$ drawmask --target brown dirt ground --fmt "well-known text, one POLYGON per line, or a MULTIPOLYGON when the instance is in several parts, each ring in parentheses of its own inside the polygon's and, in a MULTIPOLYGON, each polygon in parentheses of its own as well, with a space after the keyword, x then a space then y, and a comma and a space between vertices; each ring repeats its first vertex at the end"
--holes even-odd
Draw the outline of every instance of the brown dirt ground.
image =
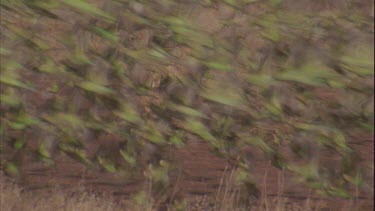
MULTIPOLYGON (((24 176, 19 182, 26 190, 41 190, 52 188, 56 186, 65 189, 82 186, 92 191, 110 194, 118 198, 127 197, 135 193, 144 187, 144 181, 134 179, 130 181, 125 181, 121 176, 98 171, 86 171, 84 166, 64 155, 60 155, 57 159, 56 165, 53 169, 40 162, 31 162, 23 168, 24 176)), ((222 180, 231 173, 233 166, 225 160, 213 155, 209 145, 203 141, 199 140, 192 140, 182 149, 174 150, 170 153, 175 156, 183 172, 172 178, 173 191, 182 196, 191 197, 210 195, 215 196, 220 188, 224 189, 226 184, 222 180)), ((313 194, 307 189, 293 182, 290 178, 290 173, 281 171, 270 166, 268 161, 266 159, 254 161, 254 168, 253 177, 260 184, 259 188, 263 193, 263 197, 272 198, 285 197, 293 201, 302 202, 308 198, 315 200, 317 199, 325 201, 330 210, 340 210, 350 202, 345 200, 333 199, 326 199, 318 197, 313 194)), ((374 146, 372 137, 364 137, 362 142, 359 141, 352 145, 353 148, 358 150, 364 158, 374 157, 373 147, 374 146)), ((372 190, 361 192, 358 201, 361 210, 372 210, 374 204, 372 198, 372 190)), ((370 175, 367 181, 371 183, 373 175, 370 175)))

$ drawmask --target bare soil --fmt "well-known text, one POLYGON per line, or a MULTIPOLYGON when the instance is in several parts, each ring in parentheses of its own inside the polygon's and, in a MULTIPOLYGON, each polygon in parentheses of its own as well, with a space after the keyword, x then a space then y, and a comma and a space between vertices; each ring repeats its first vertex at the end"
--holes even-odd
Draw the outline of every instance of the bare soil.
MULTIPOLYGON (((83 187, 90 191, 107 194, 111 195, 118 199, 127 198, 141 190, 144 190, 147 181, 143 181, 139 179, 125 179, 121 176, 96 170, 86 170, 85 166, 61 153, 56 159, 56 165, 52 167, 48 167, 45 163, 30 160, 28 164, 22 169, 23 175, 18 182, 25 190, 29 191, 46 190, 58 187, 64 189, 73 189, 79 187, 83 187)), ((192 139, 185 147, 180 149, 170 149, 169 153, 174 157, 178 164, 180 171, 176 174, 171 176, 171 185, 169 193, 176 197, 193 198, 199 197, 207 195, 215 197, 219 191, 233 185, 228 182, 228 178, 235 167, 233 162, 229 162, 214 155, 209 145, 205 141, 192 139)), ((320 197, 314 194, 307 188, 300 185, 293 180, 290 173, 286 171, 281 171, 271 166, 269 161, 265 159, 254 160, 253 167, 253 177, 262 193, 258 198, 286 198, 291 201, 302 203, 307 199, 323 201, 330 210, 341 210, 348 206, 353 205, 354 201, 320 197)), ((370 170, 366 180, 369 184, 369 190, 364 190, 360 192, 355 206, 360 210, 372 210, 374 206, 372 184, 373 174, 370 170)), ((373 136, 363 137, 350 145, 359 152, 364 160, 373 160, 374 152, 373 136)))

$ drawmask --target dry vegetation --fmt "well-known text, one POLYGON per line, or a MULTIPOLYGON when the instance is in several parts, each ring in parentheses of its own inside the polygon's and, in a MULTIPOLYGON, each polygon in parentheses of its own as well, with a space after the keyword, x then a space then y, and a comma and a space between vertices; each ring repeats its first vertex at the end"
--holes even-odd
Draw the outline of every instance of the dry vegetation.
MULTIPOLYGON (((292 200, 281 196, 270 198, 265 197, 260 201, 255 200, 245 203, 241 202, 241 196, 234 190, 232 186, 228 186, 219 191, 216 195, 196 197, 176 201, 161 208, 155 204, 149 193, 141 192, 132 196, 131 199, 115 199, 109 195, 97 194, 91 193, 83 187, 76 187, 68 190, 57 187, 48 190, 36 191, 29 191, 25 190, 10 180, 6 180, 3 178, 0 182, 0 209, 3 211, 42 211, 50 210, 61 211, 112 211, 120 210, 139 211, 169 210, 172 211, 182 211, 186 210, 193 211, 211 210, 220 211, 234 211, 232 210, 245 211, 307 211, 336 210, 327 208, 327 202, 321 199, 292 200)), ((367 208, 355 206, 353 202, 346 202, 338 207, 341 211, 367 210, 367 208)))

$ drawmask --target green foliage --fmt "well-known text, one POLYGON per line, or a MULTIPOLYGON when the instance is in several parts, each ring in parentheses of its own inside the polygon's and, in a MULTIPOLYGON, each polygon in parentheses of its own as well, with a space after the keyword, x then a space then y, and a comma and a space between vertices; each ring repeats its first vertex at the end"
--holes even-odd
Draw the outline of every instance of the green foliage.
POLYGON ((215 138, 209 131, 200 121, 193 119, 189 119, 185 124, 184 128, 192 133, 197 135, 204 139, 205 140, 209 141, 217 147, 218 145, 214 143, 217 143, 217 141, 215 138))
POLYGON ((14 176, 14 177, 19 176, 19 171, 17 165, 12 162, 6 162, 5 165, 5 170, 9 175, 14 176))
MULTIPOLYGON (((171 169, 162 150, 166 146, 185 147, 186 137, 193 135, 208 142, 220 153, 233 160, 228 148, 233 148, 242 162, 247 156, 242 148, 249 146, 263 150, 266 159, 272 159, 274 165, 292 172, 301 182, 323 194, 331 196, 350 197, 350 186, 364 187, 362 167, 352 157, 355 151, 348 143, 354 130, 364 134, 373 133, 374 56, 373 41, 373 18, 360 13, 360 8, 340 6, 335 10, 306 9, 320 6, 318 2, 308 2, 309 6, 296 10, 289 1, 220 0, 216 1, 106 1, 102 9, 96 1, 82 0, 42 1, 19 0, 15 1, 1 1, 1 78, 1 134, 7 140, 17 140, 3 143, 1 153, 10 154, 29 147, 27 137, 11 137, 13 131, 22 133, 40 131, 41 144, 47 136, 56 138, 59 150, 90 167, 99 167, 113 173, 128 171, 148 172, 148 176, 156 183, 166 185, 169 181, 168 173, 171 169), (106 145, 95 139, 101 135, 119 138, 119 143, 108 152, 99 151, 91 158, 85 147, 91 144, 106 145), (335 152, 340 159, 332 159, 333 167, 319 156, 319 152, 335 152), (159 154, 162 162, 144 161, 142 153, 159 154), (291 149, 300 160, 292 159, 294 155, 282 154, 277 148, 282 144, 291 149), (214 11, 213 19, 206 9, 214 11), (48 31, 49 26, 57 33, 48 31), (328 170, 338 168, 335 172, 328 170)), ((238 183, 255 187, 250 178, 252 168, 242 163, 236 179, 238 183)), ((41 159, 52 164, 55 155, 42 143, 36 150, 41 159)), ((5 170, 12 175, 19 175, 17 164, 10 159, 5 162, 5 170)), ((141 202, 146 196, 142 193, 135 196, 135 201, 141 202)), ((34 148, 23 151, 35 153, 34 148)))
POLYGON ((73 8, 80 12, 98 16, 102 17, 106 19, 113 20, 113 18, 96 7, 96 6, 89 3, 84 0, 64 0, 63 2, 73 8))

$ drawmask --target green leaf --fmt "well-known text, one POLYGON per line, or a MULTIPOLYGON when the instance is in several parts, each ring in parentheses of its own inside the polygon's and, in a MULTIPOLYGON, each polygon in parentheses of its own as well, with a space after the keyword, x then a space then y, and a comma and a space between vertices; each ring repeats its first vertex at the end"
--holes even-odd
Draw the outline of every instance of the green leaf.
POLYGON ((210 133, 208 128, 207 128, 199 121, 192 119, 188 119, 184 124, 184 128, 189 131, 199 136, 204 139, 209 141, 216 147, 218 147, 218 143, 215 137, 210 133))
POLYGON ((226 71, 230 72, 228 71, 233 71, 233 67, 230 64, 226 63, 221 63, 214 61, 210 61, 208 62, 204 62, 204 64, 211 68, 217 70, 226 71))
POLYGON ((13 120, 14 121, 9 122, 9 126, 14 129, 21 130, 32 125, 34 125, 38 123, 38 121, 30 116, 26 114, 22 114, 18 116, 13 120))
POLYGON ((119 77, 123 80, 124 80, 124 79, 123 75, 124 77, 126 70, 127 72, 127 67, 126 63, 120 60, 121 59, 116 59, 113 63, 113 67, 116 71, 116 75, 119 77))
POLYGON ((185 26, 189 25, 188 21, 187 20, 182 18, 183 17, 168 16, 170 17, 161 17, 160 19, 165 22, 172 25, 179 26, 185 26))
POLYGON ((277 79, 281 80, 298 82, 300 83, 304 83, 309 85, 320 86, 324 84, 324 82, 323 80, 319 78, 311 77, 303 72, 298 71, 294 70, 290 70, 292 71, 287 71, 282 73, 277 76, 277 79))
POLYGON ((159 131, 152 123, 149 123, 143 126, 143 131, 140 135, 149 141, 153 142, 151 143, 160 144, 165 143, 165 139, 164 137, 159 131))
POLYGON ((162 61, 164 61, 167 57, 169 55, 168 52, 167 52, 161 48, 157 47, 158 48, 150 49, 152 50, 148 53, 152 56, 162 61))
POLYGON ((374 49, 366 46, 358 46, 357 49, 349 49, 347 54, 343 56, 342 55, 341 61, 343 62, 343 66, 350 71, 362 76, 370 76, 374 75, 374 49))
POLYGON ((40 159, 50 165, 54 164, 54 160, 53 162, 52 157, 45 144, 43 142, 39 147, 38 153, 39 152, 40 159))
POLYGON ((12 162, 6 162, 5 165, 5 169, 7 173, 11 176, 15 177, 19 175, 19 170, 17 166, 17 165, 12 162))
POLYGON ((86 13, 93 15, 100 16, 106 18, 107 20, 114 21, 114 18, 109 15, 105 13, 101 10, 91 4, 88 3, 84 0, 63 0, 64 3, 76 9, 78 9, 78 11, 86 13))
POLYGON ((303 123, 298 123, 294 125, 296 128, 303 130, 312 131, 314 131, 327 130, 327 128, 325 127, 311 124, 303 123))
POLYGON ((21 103, 20 99, 16 96, 12 95, 2 95, 4 94, 0 95, 0 100, 1 104, 10 105, 8 106, 16 107, 20 105, 21 103))
POLYGON ((333 141, 335 145, 336 146, 340 148, 342 150, 344 150, 344 152, 350 152, 351 150, 346 143, 346 140, 344 134, 338 130, 333 130, 333 141))
POLYGON ((302 165, 298 165, 300 166, 294 165, 290 165, 288 166, 289 170, 290 170, 296 173, 304 179, 305 181, 310 180, 314 181, 318 179, 319 177, 319 173, 317 165, 314 163, 308 163, 310 164, 302 165))
POLYGON ((35 46, 41 50, 46 50, 50 49, 50 47, 47 42, 41 39, 41 38, 36 37, 29 40, 31 41, 31 42, 35 44, 35 46))
POLYGON ((124 150, 120 150, 120 153, 124 160, 128 162, 130 165, 134 166, 136 163, 136 161, 134 157, 129 154, 125 151, 124 150))
POLYGON ((329 86, 333 88, 344 89, 346 87, 345 84, 337 80, 328 80, 328 82, 329 86))
POLYGON ((249 137, 245 139, 245 142, 252 145, 259 147, 260 149, 266 153, 271 153, 274 151, 259 137, 249 137))
POLYGON ((260 1, 261 0, 243 0, 243 2, 247 4, 248 3, 252 3, 260 1))
POLYGON ((194 117, 198 117, 207 118, 207 116, 198 110, 191 108, 187 106, 172 104, 172 103, 168 106, 173 110, 178 111, 184 114, 189 115, 194 117))
POLYGON ((349 199, 350 197, 351 199, 351 194, 349 192, 342 188, 332 187, 329 188, 325 190, 325 191, 328 196, 335 196, 349 199))
POLYGON ((114 43, 117 43, 119 39, 117 35, 101 28, 96 26, 95 25, 94 30, 97 34, 105 39, 106 39, 114 43))
POLYGON ((111 94, 113 93, 112 89, 109 88, 100 84, 94 82, 88 81, 84 81, 80 83, 79 82, 78 86, 85 90, 99 94, 105 95, 107 94, 111 94))
POLYGON ((24 114, 26 115, 22 115, 17 118, 17 121, 23 124, 28 125, 33 125, 37 123, 38 121, 31 116, 29 115, 24 114))
POLYGON ((359 63, 353 63, 355 62, 350 63, 347 59, 346 64, 346 68, 355 73, 362 76, 369 76, 374 75, 374 66, 366 65, 365 62, 367 63, 367 61, 365 61, 362 63, 361 63, 357 61, 359 63))
POLYGON ((80 65, 85 64, 92 64, 91 60, 87 57, 83 51, 78 48, 77 47, 74 53, 72 58, 73 62, 80 65))
POLYGON ((138 205, 143 205, 147 204, 148 200, 147 193, 145 191, 141 191, 139 192, 132 197, 132 200, 138 205))
POLYGON ((302 130, 318 132, 321 136, 316 140, 320 141, 323 144, 334 145, 332 146, 338 147, 338 150, 345 153, 351 151, 351 149, 347 146, 345 137, 343 133, 339 130, 337 129, 324 126, 314 125, 313 124, 299 123, 300 124, 295 124, 295 127, 302 130))
POLYGON ((150 26, 152 26, 149 19, 145 18, 142 17, 131 12, 124 11, 122 14, 124 17, 125 18, 130 22, 135 23, 142 24, 150 26))
POLYGON ((280 37, 280 32, 279 34, 278 30, 273 27, 272 27, 261 33, 261 37, 262 35, 263 37, 272 41, 275 42, 279 41, 280 37))
POLYGON ((363 186, 365 183, 360 173, 357 173, 354 177, 346 174, 343 175, 344 179, 351 183, 357 187, 363 187, 363 186))
POLYGON ((48 89, 49 92, 56 93, 59 91, 59 87, 57 83, 55 83, 51 85, 48 89))
POLYGON ((117 171, 117 170, 114 163, 111 161, 107 159, 101 158, 103 157, 98 157, 99 162, 108 172, 112 173, 116 173, 117 171))
POLYGON ((314 61, 316 62, 311 62, 305 65, 298 70, 293 69, 287 70, 277 75, 276 74, 276 79, 281 80, 288 81, 292 81, 301 83, 316 86, 321 86, 325 85, 327 81, 332 80, 336 78, 341 78, 339 77, 341 76, 334 72, 326 66, 318 61, 314 61))
POLYGON ((139 123, 143 120, 142 119, 138 113, 132 106, 128 105, 124 105, 121 111, 114 111, 113 113, 117 116, 129 122, 134 123, 139 123))
POLYGON ((58 1, 54 1, 50 0, 48 1, 42 0, 38 0, 40 1, 29 1, 34 5, 38 7, 43 9, 48 10, 56 9, 60 7, 60 2, 58 1))
POLYGON ((39 155, 43 158, 51 158, 51 156, 49 152, 44 143, 42 143, 39 147, 39 151, 38 149, 39 155))
POLYGON ((358 123, 360 124, 360 126, 364 128, 370 132, 374 133, 374 125, 363 122, 358 123))
POLYGON ((247 79, 247 81, 253 84, 266 88, 270 85, 274 83, 275 83, 275 81, 272 76, 265 74, 250 74, 247 79))
POLYGON ((153 181, 158 182, 163 182, 161 183, 166 184, 169 180, 169 178, 167 173, 167 169, 166 169, 162 167, 157 167, 155 168, 151 166, 150 168, 151 178, 153 181))
POLYGON ((0 47, 0 55, 9 55, 13 52, 11 50, 4 48, 0 47))
POLYGON ((250 174, 248 173, 249 172, 242 169, 238 169, 235 174, 235 179, 234 179, 236 184, 244 184, 244 182, 248 181, 250 177, 250 174))
POLYGON ((74 127, 75 128, 82 128, 84 124, 83 123, 83 122, 78 115, 72 114, 63 113, 59 113, 57 117, 64 122, 65 122, 69 125, 74 127))
POLYGON ((46 121, 52 124, 63 132, 67 134, 64 138, 64 140, 71 142, 77 142, 77 140, 72 139, 69 135, 72 133, 80 133, 84 130, 85 126, 85 121, 81 120, 79 116, 73 113, 56 113, 58 114, 44 115, 42 118, 46 121))
POLYGON ((271 102, 266 104, 266 107, 273 115, 278 116, 282 116, 283 113, 282 110, 280 102, 274 97, 272 97, 271 102))
POLYGON ((30 89, 30 87, 21 81, 16 79, 7 77, 5 76, 1 76, 1 77, 0 81, 6 84, 11 86, 23 88, 28 89, 30 89))
POLYGON ((183 134, 181 132, 177 132, 177 133, 169 138, 169 142, 173 144, 178 147, 183 147, 184 145, 183 138, 183 134))
POLYGON ((224 0, 224 2, 231 6, 238 8, 237 7, 239 2, 236 0, 224 0))
POLYGON ((271 0, 271 3, 275 6, 280 4, 281 2, 282 4, 282 0, 271 0))
POLYGON ((13 147, 17 150, 18 150, 24 147, 25 145, 25 141, 26 143, 25 139, 21 138, 19 139, 17 139, 14 143, 13 147))
POLYGON ((0 83, 1 82, 8 85, 21 88, 30 89, 32 88, 30 86, 25 84, 25 83, 18 79, 19 77, 19 76, 13 69, 13 67, 9 67, 9 70, 7 71, 1 71, 0 79, 0 83))
POLYGON ((78 161, 86 165, 90 166, 94 165, 92 163, 87 157, 84 151, 77 148, 64 143, 65 144, 60 144, 59 147, 61 150, 69 156, 78 161))
POLYGON ((232 106, 234 107, 238 107, 238 108, 242 106, 243 102, 241 98, 238 93, 233 90, 223 90, 217 89, 215 90, 211 89, 201 94, 202 96, 203 97, 209 100, 226 105, 232 106))
POLYGON ((39 66, 38 70, 39 69, 42 72, 48 73, 52 73, 57 72, 57 67, 53 60, 52 59, 48 59, 43 65, 39 66))

